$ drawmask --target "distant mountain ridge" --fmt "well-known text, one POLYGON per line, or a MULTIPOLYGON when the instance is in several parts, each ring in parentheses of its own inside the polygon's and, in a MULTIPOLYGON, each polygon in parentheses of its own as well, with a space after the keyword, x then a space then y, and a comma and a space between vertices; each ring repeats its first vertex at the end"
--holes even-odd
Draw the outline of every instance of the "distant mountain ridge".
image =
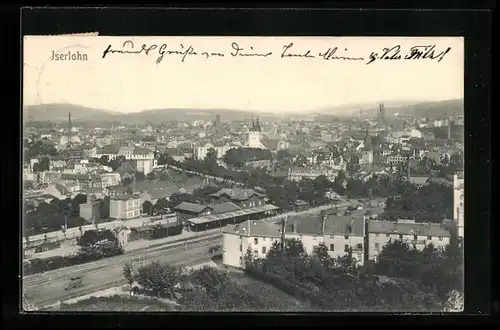
MULTIPOLYGON (((215 120, 216 114, 220 115, 221 120, 245 120, 257 115, 262 118, 277 119, 283 119, 291 115, 295 118, 300 116, 309 117, 317 114, 347 116, 359 116, 359 110, 363 108, 363 116, 372 116, 377 114, 378 104, 355 104, 300 112, 294 111, 278 114, 271 112, 256 112, 234 109, 154 109, 131 113, 123 113, 100 109, 91 108, 72 104, 58 103, 54 104, 31 105, 23 107, 25 121, 48 121, 59 122, 68 120, 69 112, 73 121, 99 121, 103 122, 116 121, 124 124, 159 123, 174 120, 215 120)), ((384 102, 386 110, 386 116, 392 116, 397 113, 401 115, 408 115, 426 117, 442 117, 445 113, 449 115, 456 114, 463 114, 463 100, 446 100, 435 102, 407 102, 390 101, 384 102)))

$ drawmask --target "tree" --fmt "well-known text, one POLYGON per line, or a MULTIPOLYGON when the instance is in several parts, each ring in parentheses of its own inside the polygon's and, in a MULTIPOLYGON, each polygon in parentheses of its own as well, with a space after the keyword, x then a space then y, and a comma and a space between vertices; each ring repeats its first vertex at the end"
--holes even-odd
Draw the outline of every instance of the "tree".
POLYGON ((99 232, 100 240, 108 240, 108 241, 117 243, 118 241, 118 240, 115 234, 110 229, 106 229, 99 232))
POLYGON ((357 267, 356 259, 353 256, 352 252, 352 248, 349 248, 345 255, 341 257, 337 257, 337 259, 335 259, 335 268, 341 272, 341 273, 350 274, 354 273, 356 271, 357 267))
POLYGON ((149 201, 145 201, 142 206, 142 212, 148 214, 150 216, 154 215, 153 214, 153 206, 151 202, 149 201))
POLYGON ((313 248, 313 251, 312 258, 315 259, 321 263, 325 268, 329 269, 333 268, 334 264, 334 260, 330 257, 328 248, 323 242, 313 248))
POLYGON ((158 214, 166 214, 170 209, 169 204, 170 206, 170 202, 165 198, 159 198, 154 206, 154 212, 158 214))
POLYGON ((243 264, 245 267, 246 268, 253 265, 254 263, 254 256, 250 247, 248 247, 243 260, 243 264))
POLYGON ((135 176, 136 181, 144 181, 146 178, 145 174, 142 172, 137 172, 136 171, 135 176))
POLYGON ((145 290, 159 297, 165 296, 171 298, 173 297, 175 286, 179 283, 182 278, 182 271, 173 265, 165 264, 156 261, 148 265, 140 267, 137 272, 137 282, 146 289, 145 290))
POLYGON ((40 159, 39 162, 34 164, 33 169, 34 172, 39 172, 48 171, 50 166, 50 161, 48 157, 44 157, 40 159))
POLYGON ((106 155, 104 155, 99 158, 99 162, 100 164, 105 166, 109 166, 109 157, 106 155))
POLYGON ((451 291, 444 305, 444 312, 463 312, 464 310, 464 297, 463 293, 456 290, 452 290, 454 291, 451 291))
POLYGON ((110 198, 111 197, 107 196, 105 198, 100 201, 100 213, 101 218, 106 219, 108 219, 110 215, 110 198))
POLYGON ((130 294, 132 294, 132 286, 135 280, 133 267, 131 263, 128 262, 124 264, 122 273, 126 280, 129 286, 130 290, 130 294))
POLYGON ((189 274, 189 278, 194 285, 201 286, 211 299, 218 299, 220 293, 225 285, 227 285, 229 281, 227 274, 219 271, 213 267, 205 266, 201 268, 193 271, 189 274))
POLYGON ((78 240, 78 245, 81 246, 91 246, 98 242, 101 238, 97 230, 88 230, 84 232, 84 234, 78 240))

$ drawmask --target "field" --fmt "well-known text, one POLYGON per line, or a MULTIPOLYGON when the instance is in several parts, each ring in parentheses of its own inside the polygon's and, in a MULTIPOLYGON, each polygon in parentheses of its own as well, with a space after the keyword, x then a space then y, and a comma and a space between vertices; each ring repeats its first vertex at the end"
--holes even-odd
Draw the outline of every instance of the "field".
POLYGON ((54 311, 63 312, 136 312, 140 311, 145 312, 166 312, 175 310, 175 306, 158 300, 153 298, 141 297, 135 297, 120 295, 114 295, 116 296, 104 297, 94 297, 71 304, 61 304, 59 308, 53 309, 54 311))
POLYGON ((285 312, 298 312, 313 311, 311 307, 306 303, 302 302, 273 286, 259 281, 249 277, 242 273, 236 272, 230 272, 229 275, 232 281, 245 288, 249 292, 256 296, 265 297, 273 304, 278 307, 276 311, 285 312))

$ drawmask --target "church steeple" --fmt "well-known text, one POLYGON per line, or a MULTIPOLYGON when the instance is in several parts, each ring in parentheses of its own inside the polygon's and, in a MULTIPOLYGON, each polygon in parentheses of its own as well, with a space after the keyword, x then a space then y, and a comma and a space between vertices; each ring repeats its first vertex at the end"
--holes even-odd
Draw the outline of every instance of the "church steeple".
POLYGON ((257 118, 255 121, 252 115, 252 126, 251 131, 257 132, 261 132, 261 130, 258 117, 257 118))

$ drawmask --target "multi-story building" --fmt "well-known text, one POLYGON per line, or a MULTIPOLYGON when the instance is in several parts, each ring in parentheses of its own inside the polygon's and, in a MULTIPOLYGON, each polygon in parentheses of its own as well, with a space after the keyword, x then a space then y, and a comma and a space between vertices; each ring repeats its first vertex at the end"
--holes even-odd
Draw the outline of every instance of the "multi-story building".
POLYGON ((288 180, 293 181, 299 181, 303 179, 310 179, 312 180, 319 176, 326 176, 330 181, 334 181, 337 174, 337 172, 332 170, 331 168, 325 169, 300 168, 289 168, 288 173, 288 180))
POLYGON ((238 148, 238 146, 228 145, 228 144, 221 146, 215 146, 210 143, 208 143, 203 146, 199 146, 194 148, 194 152, 195 158, 199 160, 203 160, 206 156, 208 153, 210 149, 214 149, 217 155, 217 159, 222 159, 229 150, 238 148))
POLYGON ((453 217, 457 224, 458 236, 462 238, 464 237, 464 172, 460 172, 455 174, 453 178, 454 196, 453 201, 454 205, 453 212, 453 217))
POLYGON ((150 173, 157 164, 157 160, 155 159, 154 152, 150 149, 138 147, 131 147, 115 145, 109 145, 96 151, 96 158, 100 158, 103 156, 107 156, 109 160, 114 159, 119 156, 126 157, 124 158, 133 162, 138 172, 142 172, 146 175, 150 173))
POLYGON ((408 157, 400 154, 397 154, 393 155, 389 155, 386 160, 387 164, 392 165, 404 164, 405 163, 408 161, 408 157))
POLYGON ((136 218, 140 216, 142 204, 141 197, 137 195, 132 195, 126 194, 124 195, 115 196, 110 199, 110 218, 124 220, 136 218))
MULTIPOLYGON (((333 258, 345 256, 351 250, 358 265, 364 265, 364 235, 365 227, 363 218, 354 218, 342 216, 329 215, 323 217, 302 219, 302 221, 296 220, 288 222, 285 232, 285 239, 297 239, 301 241, 307 254, 312 254, 315 247, 322 243, 327 246, 329 255, 333 258)), ((282 237, 282 228, 279 224, 257 221, 247 221, 237 225, 227 225, 223 231, 223 263, 228 266, 240 268, 244 268, 244 259, 246 254, 249 249, 254 258, 265 258, 269 250, 275 242, 280 242, 282 237)))
POLYGON ((267 253, 274 243, 280 240, 282 231, 281 226, 273 223, 258 221, 253 221, 249 220, 239 224, 226 226, 223 231, 223 264, 227 266, 238 268, 244 268, 244 258, 249 248, 254 258, 265 258, 267 253))
POLYGON ((314 218, 310 217, 306 218, 300 218, 288 221, 287 227, 286 238, 291 239, 298 239, 302 242, 306 252, 312 254, 315 247, 322 243, 328 248, 329 255, 333 258, 345 256, 348 251, 352 250, 353 257, 355 258, 358 265, 364 265, 364 245, 365 229, 364 218, 360 217, 354 218, 349 216, 327 215, 314 218))
POLYGON ((371 220, 367 221, 367 253, 366 257, 371 260, 375 260, 385 245, 394 240, 399 240, 409 244, 420 250, 424 249, 427 245, 432 244, 436 247, 448 245, 450 241, 450 233, 442 224, 428 223, 418 223, 413 220, 408 220, 400 219, 396 221, 371 220))
POLYGON ((116 172, 111 172, 113 173, 103 173, 100 175, 102 182, 102 187, 105 188, 111 186, 115 186, 121 183, 121 178, 120 174, 116 172))

